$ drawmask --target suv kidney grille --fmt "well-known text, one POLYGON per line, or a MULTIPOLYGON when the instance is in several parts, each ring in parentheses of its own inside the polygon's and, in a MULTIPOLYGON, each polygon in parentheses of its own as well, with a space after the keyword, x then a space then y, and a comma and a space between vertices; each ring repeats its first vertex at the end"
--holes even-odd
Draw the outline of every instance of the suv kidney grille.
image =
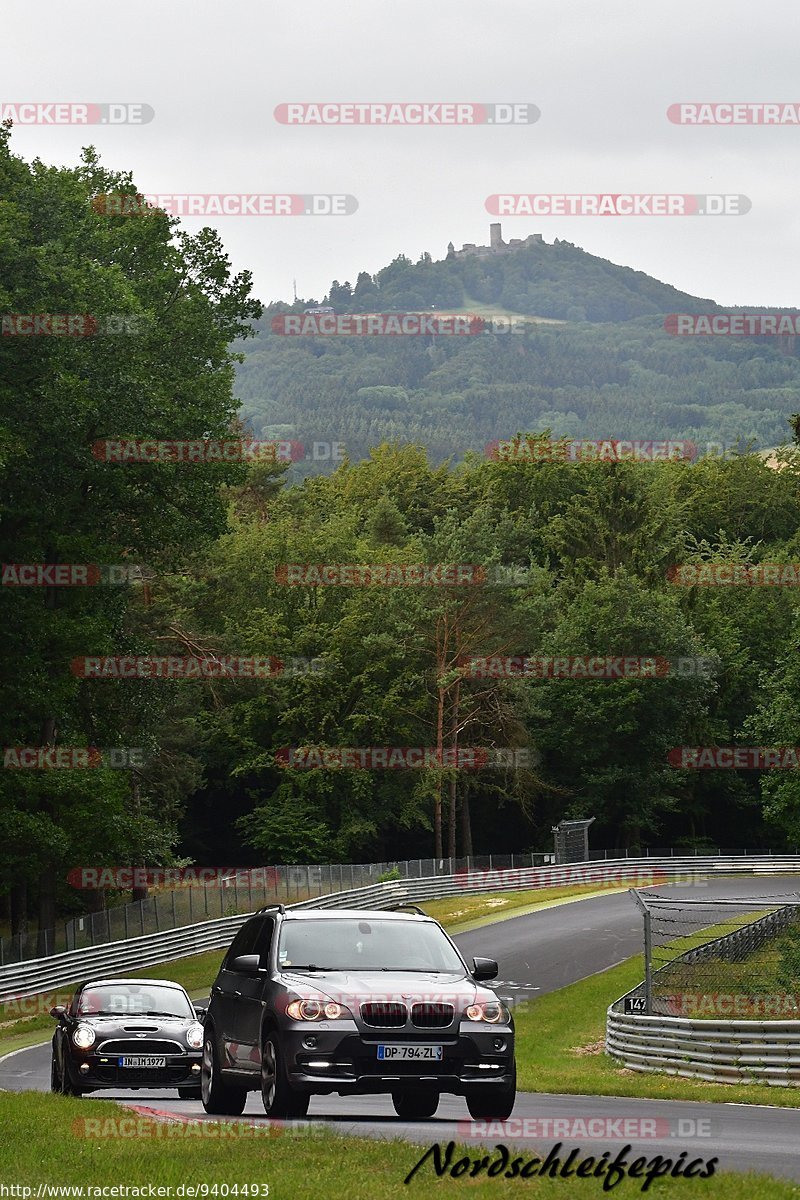
POLYGON ((438 1003, 428 1002, 413 1005, 411 1013, 412 1024, 420 1028, 442 1028, 450 1025, 454 1015, 454 1006, 447 1003, 438 1003))
POLYGON ((362 1019, 365 1024, 378 1028, 395 1028, 405 1026, 407 1018, 407 1009, 404 1004, 397 1002, 370 1002, 361 1004, 360 1009, 362 1019))

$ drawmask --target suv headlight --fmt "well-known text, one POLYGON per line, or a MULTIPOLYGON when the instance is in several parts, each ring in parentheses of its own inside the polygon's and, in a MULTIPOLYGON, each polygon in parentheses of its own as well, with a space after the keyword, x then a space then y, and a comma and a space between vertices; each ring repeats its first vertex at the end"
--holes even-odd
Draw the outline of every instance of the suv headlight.
POLYGON ((306 1021, 313 1021, 327 1019, 333 1020, 352 1015, 347 1008, 335 1002, 311 999, 293 1000, 287 1007, 287 1015, 295 1020, 306 1021))
POLYGON ((199 1023, 193 1023, 186 1029, 186 1040, 189 1047, 195 1049, 199 1049, 203 1046, 204 1032, 203 1026, 199 1023))
POLYGON ((509 1022, 510 1017, 509 1010, 502 1003, 495 1001, 475 1003, 467 1007, 466 1016, 470 1021, 496 1024, 509 1022))
POLYGON ((96 1037, 95 1031, 91 1026, 84 1024, 79 1024, 72 1034, 72 1039, 77 1048, 83 1049, 87 1049, 94 1044, 96 1037))

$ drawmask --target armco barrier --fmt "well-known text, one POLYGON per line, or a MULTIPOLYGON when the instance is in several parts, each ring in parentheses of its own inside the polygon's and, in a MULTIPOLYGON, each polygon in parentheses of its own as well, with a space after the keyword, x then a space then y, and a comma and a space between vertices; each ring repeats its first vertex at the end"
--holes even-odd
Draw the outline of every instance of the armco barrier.
POLYGON ((618 1007, 620 1000, 609 1008, 607 1017, 606 1050, 629 1069, 646 1072, 663 1072, 716 1082, 743 1083, 759 1082, 777 1086, 800 1086, 800 1021, 709 1020, 623 1013, 618 1007))
MULTIPOLYGON (((468 868, 447 876, 407 879, 324 895, 288 907, 311 908, 359 907, 380 909, 405 901, 411 902, 462 895, 587 884, 608 885, 631 883, 640 887, 671 881, 687 881, 720 874, 800 874, 800 855, 753 857, 712 857, 624 858, 566 865, 485 871, 468 868)), ((8 965, 0 969, 0 1000, 29 996, 87 977, 143 967, 227 946, 236 930, 250 914, 241 914, 148 935, 8 965)))

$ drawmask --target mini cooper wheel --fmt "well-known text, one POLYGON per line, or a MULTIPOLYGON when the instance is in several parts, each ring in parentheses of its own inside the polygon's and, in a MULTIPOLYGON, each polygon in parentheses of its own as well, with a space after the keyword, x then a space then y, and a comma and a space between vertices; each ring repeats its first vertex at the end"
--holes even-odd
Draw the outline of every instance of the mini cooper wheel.
POLYGON ((514 1063, 510 1083, 499 1086, 490 1086, 476 1087, 467 1093, 466 1100, 469 1112, 474 1120, 506 1120, 511 1116, 516 1098, 516 1067, 514 1063))
POLYGON ((82 1095, 83 1088, 73 1083, 70 1075, 68 1063, 66 1057, 62 1057, 61 1066, 59 1073, 59 1090, 61 1094, 68 1096, 78 1096, 82 1095))
POLYGON ((265 1038, 262 1050, 261 1075, 261 1091, 264 1108, 268 1117, 278 1119, 297 1119, 305 1117, 309 1106, 310 1094, 292 1089, 287 1077, 284 1059, 279 1040, 274 1031, 269 1031, 265 1038))
POLYGON ((406 1120, 426 1120, 432 1118, 438 1108, 440 1097, 439 1092, 415 1091, 393 1092, 392 1099, 395 1111, 400 1118, 406 1120))
POLYGON ((212 1034, 207 1032, 204 1042, 201 1073, 200 1097, 206 1112, 214 1114, 235 1116, 242 1114, 247 1098, 247 1089, 228 1086, 222 1081, 212 1034))
POLYGON ((53 1052, 51 1060, 51 1066, 50 1089, 52 1093, 61 1093, 61 1083, 58 1070, 55 1052, 53 1052))

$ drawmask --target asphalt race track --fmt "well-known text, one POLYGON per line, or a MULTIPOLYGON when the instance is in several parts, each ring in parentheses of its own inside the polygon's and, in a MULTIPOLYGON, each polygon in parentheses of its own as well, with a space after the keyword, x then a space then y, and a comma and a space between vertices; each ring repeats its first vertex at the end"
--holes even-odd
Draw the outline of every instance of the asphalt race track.
MULTIPOLYGON (((328 1124, 339 1133, 384 1137, 405 1137, 418 1144, 455 1140, 489 1148, 498 1142, 543 1157, 555 1142, 563 1141, 562 1160, 577 1145, 584 1155, 610 1152, 612 1157, 629 1141, 634 1146, 627 1159, 660 1155, 675 1159, 682 1150, 691 1158, 720 1158, 716 1169, 758 1171, 800 1180, 800 1111, 762 1106, 519 1093, 513 1116, 503 1131, 473 1128, 463 1099, 443 1096, 433 1121, 403 1122, 396 1117, 389 1097, 314 1097, 311 1102, 308 1119, 328 1124), (558 1119, 616 1121, 598 1138, 596 1124, 587 1125, 587 1136, 558 1135, 558 1119), (652 1123, 638 1126, 640 1137, 624 1136, 624 1118, 652 1123)), ((618 963, 642 948, 642 924, 637 908, 629 895, 617 892, 505 920, 455 937, 466 958, 478 953, 496 958, 500 967, 499 993, 511 1003, 550 991, 618 963)), ((656 887, 652 891, 700 898, 797 895, 800 891, 799 876, 763 876, 710 880, 707 887, 656 887)), ((19 1051, 0 1061, 0 1088, 11 1091, 49 1090, 50 1044, 19 1051)), ((210 1120, 199 1102, 177 1100, 174 1091, 121 1091, 94 1095, 181 1116, 210 1120)), ((258 1093, 250 1095, 244 1119, 265 1120, 258 1093)), ((409 1145, 409 1171, 424 1151, 409 1145)), ((432 1178, 430 1165, 421 1169, 432 1178)))

